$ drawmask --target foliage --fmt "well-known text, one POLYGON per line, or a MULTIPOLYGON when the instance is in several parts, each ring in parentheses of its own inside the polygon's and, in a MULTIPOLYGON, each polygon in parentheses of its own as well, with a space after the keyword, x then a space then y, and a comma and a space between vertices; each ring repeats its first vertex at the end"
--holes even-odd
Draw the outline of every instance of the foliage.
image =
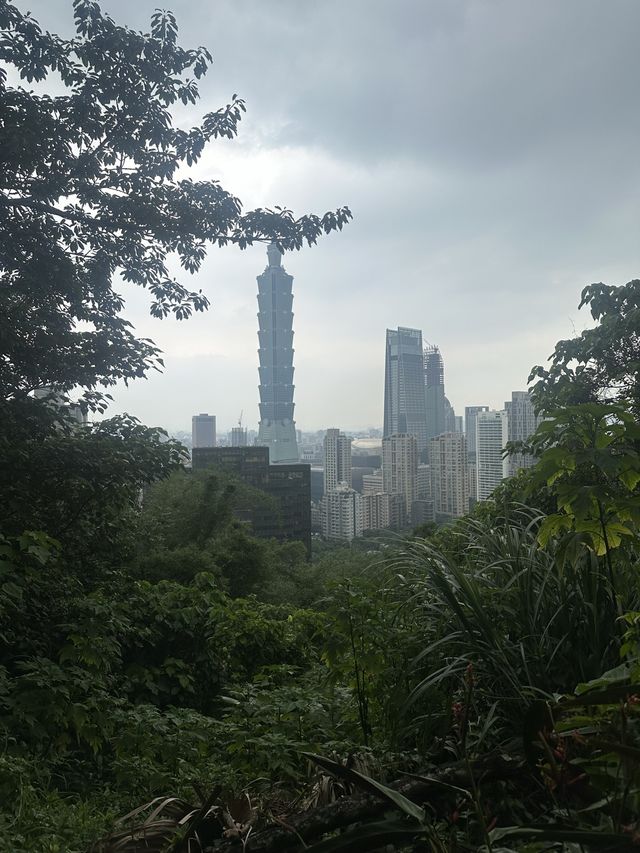
POLYGON ((411 614, 398 609, 396 596, 393 588, 394 574, 389 572, 385 564, 379 561, 360 571, 348 574, 330 585, 328 594, 322 603, 326 610, 326 626, 323 658, 329 670, 333 683, 347 685, 352 693, 363 745, 392 743, 399 721, 399 709, 408 689, 408 672, 412 658, 418 653, 420 640, 416 634, 416 626, 411 614))
POLYGON ((4 155, 0 199, 0 478, 7 486, 0 498, 0 515, 6 535, 40 530, 59 540, 71 564, 96 577, 127 556, 132 544, 132 509, 142 486, 167 476, 184 458, 180 445, 126 417, 80 428, 67 404, 70 392, 81 394, 80 412, 105 410, 109 386, 142 377, 163 364, 152 341, 137 338, 123 312, 124 300, 112 287, 116 273, 127 284, 149 289, 152 315, 161 318, 171 314, 180 320, 209 305, 202 292, 191 292, 170 275, 174 260, 188 273, 197 273, 209 245, 246 247, 257 241, 275 241, 281 250, 297 249, 344 225, 350 217, 349 209, 296 219, 288 209, 242 211, 241 203, 214 181, 195 181, 183 176, 211 140, 234 137, 245 105, 236 95, 226 107, 205 116, 199 126, 189 129, 173 126, 172 107, 197 103, 197 82, 212 61, 207 49, 185 50, 178 45, 176 21, 170 12, 154 14, 147 35, 119 26, 91 0, 73 2, 77 35, 69 41, 43 31, 35 20, 5 0, 0 0, 0 55, 8 69, 0 72, 0 101, 3 116, 0 143, 4 155), (39 85, 33 89, 12 83, 17 78, 39 85))
POLYGON ((183 170, 197 162, 210 140, 235 137, 245 105, 236 94, 225 107, 204 116, 200 125, 187 129, 174 126, 171 111, 174 104, 195 105, 198 98, 197 80, 205 74, 212 58, 206 47, 188 51, 178 46, 176 18, 168 12, 154 14, 148 35, 119 26, 91 0, 73 0, 77 35, 69 41, 42 31, 35 20, 5 0, 0 3, 0 58, 24 80, 42 84, 37 91, 10 84, 5 70, 0 77, 0 98, 3 120, 0 142, 4 155, 0 207, 0 265, 2 286, 0 388, 2 398, 21 399, 34 388, 53 385, 61 394, 79 386, 85 389, 84 406, 104 408, 104 398, 94 389, 135 378, 163 365, 153 342, 135 337, 129 322, 122 316, 123 298, 112 289, 112 278, 118 270, 124 282, 149 289, 153 316, 185 318, 209 305, 201 291, 191 292, 171 275, 166 258, 174 254, 185 272, 198 272, 209 244, 247 246, 257 241, 276 241, 281 250, 296 249, 345 224, 350 217, 349 209, 296 219, 287 209, 242 211, 241 202, 214 181, 196 181, 182 176, 183 170), (45 86, 53 75, 64 85, 64 94, 50 95, 45 86))
POLYGON ((287 579, 291 580, 306 558, 304 544, 296 542, 280 543, 253 538, 247 523, 241 520, 247 506, 271 507, 274 499, 258 489, 251 488, 232 476, 207 472, 191 472, 182 470, 147 489, 137 528, 137 564, 134 571, 143 578, 154 580, 168 579, 190 581, 200 570, 219 575, 223 587, 234 597, 256 593, 262 598, 274 601, 293 600, 286 595, 287 579), (280 587, 280 595, 273 595, 273 584, 280 587))
POLYGON ((529 378, 536 406, 545 413, 561 407, 589 403, 626 403, 631 405, 634 414, 638 414, 640 401, 640 281, 636 279, 621 287, 593 284, 583 289, 579 309, 587 305, 597 325, 572 339, 559 341, 550 358, 551 366, 547 369, 541 366, 534 367, 529 378))
POLYGON ((99 568, 127 557, 133 544, 131 535, 141 490, 146 485, 167 475, 184 461, 184 448, 176 442, 168 439, 162 430, 147 428, 130 416, 117 416, 85 428, 73 428, 67 420, 64 429, 51 426, 50 414, 41 402, 29 400, 28 405, 8 406, 9 415, 0 434, 0 473, 4 486, 0 494, 0 515, 5 534, 19 536, 24 531, 42 531, 57 541, 70 562, 69 569, 82 564, 84 573, 97 574, 99 568), (13 416, 32 407, 37 409, 32 422, 39 424, 32 431, 28 425, 18 438, 13 433, 13 416))
POLYGON ((629 851, 636 849, 640 806, 640 665, 638 655, 638 613, 627 615, 628 661, 591 682, 579 685, 575 693, 547 701, 535 700, 528 705, 523 728, 523 755, 509 765, 487 755, 483 764, 477 750, 482 741, 469 737, 477 711, 473 700, 477 680, 469 667, 464 676, 463 701, 457 704, 452 735, 459 761, 455 786, 435 771, 429 776, 410 774, 414 791, 422 794, 421 801, 354 770, 320 756, 309 757, 341 779, 346 779, 358 788, 385 801, 388 813, 311 846, 314 851, 368 851, 390 842, 403 847, 421 842, 427 850, 443 853, 471 843, 470 849, 502 851, 505 840, 511 849, 548 850, 547 843, 606 850, 629 851), (495 801, 497 781, 500 800, 495 801))
MULTIPOLYGON (((533 698, 570 690, 577 676, 586 682, 614 663, 617 653, 615 634, 616 605, 611 598, 606 566, 593 552, 583 548, 571 563, 555 539, 541 549, 538 534, 546 516, 521 504, 502 504, 500 509, 482 517, 466 519, 426 540, 407 541, 360 573, 354 573, 333 584, 323 602, 328 619, 324 658, 335 681, 351 687, 363 741, 389 745, 396 749, 434 750, 440 755, 461 675, 472 662, 479 687, 474 701, 491 722, 491 737, 513 730, 514 721, 533 698)), ((639 597, 631 567, 619 566, 625 608, 636 609, 639 597)))
MULTIPOLYGON (((446 714, 456 681, 469 663, 473 662, 486 713, 498 701, 498 722, 509 729, 514 718, 532 697, 570 690, 577 675, 585 681, 597 675, 616 658, 612 630, 616 612, 610 598, 606 572, 594 554, 584 551, 573 565, 562 565, 553 547, 539 548, 538 531, 544 518, 523 506, 514 506, 506 516, 489 525, 471 518, 457 528, 462 559, 443 554, 426 542, 416 542, 405 548, 393 563, 404 579, 408 590, 397 592, 403 607, 411 607, 424 643, 411 671, 417 683, 406 703, 412 714, 410 727, 428 739, 431 733, 423 728, 437 714, 446 714)), ((635 606, 637 591, 632 586, 628 590, 628 606, 635 606)))
POLYGON ((545 517, 540 532, 540 542, 544 545, 550 537, 565 531, 572 531, 601 557, 619 546, 623 538, 637 535, 637 525, 640 518, 640 498, 635 491, 640 481, 640 455, 638 451, 640 430, 633 416, 621 406, 590 403, 566 408, 553 414, 540 425, 531 443, 543 451, 532 480, 533 484, 546 484, 555 495, 559 511, 545 517))
POLYGON ((175 259, 189 274, 198 271, 208 246, 275 241, 281 250, 296 249, 347 223, 349 210, 297 219, 287 210, 248 212, 216 182, 189 181, 183 170, 197 161, 209 139, 234 137, 245 104, 237 97, 189 131, 172 125, 172 105, 196 103, 196 84, 211 60, 206 49, 180 49, 173 14, 157 11, 147 35, 119 27, 90 0, 74 0, 77 36, 68 41, 43 32, 31 17, 0 0, 0 56, 37 91, 11 85, 12 76, 0 75, 5 163, 0 194, 0 480, 0 737, 0 847, 18 851, 82 851, 107 833, 115 814, 130 813, 101 850, 214 846, 221 853, 279 850, 262 844, 258 812, 276 824, 265 835, 322 851, 421 846, 431 850, 631 849, 638 834, 640 596, 637 580, 639 459, 637 353, 640 282, 613 289, 596 284, 582 294, 598 325, 573 341, 558 343, 549 370, 534 369, 536 404, 548 417, 534 438, 539 466, 504 485, 469 517, 439 530, 424 528, 408 538, 377 536, 344 548, 320 546, 308 565, 297 545, 256 540, 241 519, 247 501, 269 500, 228 477, 184 472, 181 445, 125 416, 89 426, 79 423, 66 397, 77 388, 84 412, 104 409, 107 388, 162 366, 153 342, 134 337, 112 278, 149 289, 153 315, 185 318, 208 303, 170 276, 175 259), (259 804, 236 822, 230 804, 249 793, 259 804), (63 83, 63 94, 46 94, 52 75, 63 83), (129 830, 135 821, 145 823, 137 842, 129 830), (323 771, 310 779, 310 762, 323 771))

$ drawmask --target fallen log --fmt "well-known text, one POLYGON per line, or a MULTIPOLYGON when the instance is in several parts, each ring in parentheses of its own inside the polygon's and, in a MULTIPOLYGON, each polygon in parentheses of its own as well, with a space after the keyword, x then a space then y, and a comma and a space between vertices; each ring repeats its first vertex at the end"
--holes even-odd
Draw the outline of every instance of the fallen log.
MULTIPOLYGON (((380 797, 355 793, 324 806, 318 807, 253 832, 245 839, 243 853, 277 853, 300 850, 328 834, 357 823, 380 817, 381 812, 392 810, 392 805, 380 797)), ((388 785, 419 804, 443 798, 445 784, 465 789, 472 783, 466 762, 457 762, 448 766, 424 771, 420 774, 429 778, 421 779, 403 777, 388 785)), ((501 754, 494 754, 472 763, 472 771, 476 784, 520 777, 530 772, 528 767, 521 761, 507 758, 501 754)), ((238 840, 225 840, 210 848, 218 853, 236 853, 241 845, 238 840)))

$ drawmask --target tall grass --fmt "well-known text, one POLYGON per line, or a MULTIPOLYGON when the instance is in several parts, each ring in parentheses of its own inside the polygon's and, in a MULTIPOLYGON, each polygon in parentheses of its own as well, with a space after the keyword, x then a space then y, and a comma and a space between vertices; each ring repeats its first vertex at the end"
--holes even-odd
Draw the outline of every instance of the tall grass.
MULTIPOLYGON (((606 572, 600 560, 587 547, 578 551, 572 562, 560 558, 560 542, 541 548, 536 540, 543 514, 522 505, 513 505, 494 520, 466 518, 455 527, 452 553, 435 548, 427 539, 408 542, 391 560, 389 566, 402 581, 396 597, 401 610, 410 608, 416 629, 422 633, 422 649, 411 663, 413 687, 406 704, 406 712, 424 704, 430 692, 438 689, 450 692, 469 663, 473 664, 478 683, 487 701, 523 707, 534 699, 572 690, 579 682, 594 678, 618 662, 616 619, 606 572)), ((626 607, 633 610, 638 604, 637 583, 625 584, 626 607)))

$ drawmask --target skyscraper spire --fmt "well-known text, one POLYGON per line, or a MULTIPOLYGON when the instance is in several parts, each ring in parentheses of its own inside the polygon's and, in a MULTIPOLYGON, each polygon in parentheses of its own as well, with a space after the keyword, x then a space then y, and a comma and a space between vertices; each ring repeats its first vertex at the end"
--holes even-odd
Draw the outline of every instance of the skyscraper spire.
POLYGON ((258 276, 259 370, 260 418, 258 444, 269 447, 271 464, 298 462, 298 452, 294 419, 293 348, 292 276, 287 274, 281 264, 282 255, 275 244, 271 243, 267 249, 268 265, 262 275, 258 276))

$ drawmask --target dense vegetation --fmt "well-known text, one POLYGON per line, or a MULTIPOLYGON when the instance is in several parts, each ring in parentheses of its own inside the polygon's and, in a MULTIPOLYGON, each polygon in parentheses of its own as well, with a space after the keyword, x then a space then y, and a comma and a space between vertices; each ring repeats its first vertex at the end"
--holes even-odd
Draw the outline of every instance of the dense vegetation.
POLYGON ((640 588, 638 584, 640 485, 640 280, 618 288, 593 285, 582 293, 597 325, 578 338, 558 343, 548 369, 533 370, 537 404, 548 417, 531 443, 539 465, 502 486, 471 518, 402 540, 324 551, 307 564, 300 547, 256 540, 233 516, 241 485, 213 474, 185 473, 183 449, 127 416, 80 427, 65 404, 66 394, 79 387, 85 410, 106 406, 104 390, 120 378, 132 379, 158 364, 153 344, 133 338, 111 283, 114 273, 150 289, 158 315, 206 307, 204 299, 167 278, 165 255, 177 251, 186 270, 196 270, 207 242, 245 244, 264 238, 290 250, 347 221, 348 211, 296 220, 286 211, 243 213, 219 186, 174 179, 177 164, 194 162, 208 138, 234 134, 243 103, 237 99, 191 132, 172 129, 168 108, 177 99, 193 103, 198 93, 183 73, 203 74, 209 54, 179 49, 172 15, 158 12, 146 37, 118 27, 89 0, 75 0, 78 38, 68 42, 41 32, 33 21, 0 0, 1 56, 28 80, 43 80, 55 70, 69 90, 65 96, 42 96, 0 80, 3 104, 1 221, 0 496, 0 849, 10 851, 275 850, 375 850, 387 846, 445 851, 632 850, 640 835, 640 588), (31 393, 45 385, 56 389, 41 399, 31 393))

